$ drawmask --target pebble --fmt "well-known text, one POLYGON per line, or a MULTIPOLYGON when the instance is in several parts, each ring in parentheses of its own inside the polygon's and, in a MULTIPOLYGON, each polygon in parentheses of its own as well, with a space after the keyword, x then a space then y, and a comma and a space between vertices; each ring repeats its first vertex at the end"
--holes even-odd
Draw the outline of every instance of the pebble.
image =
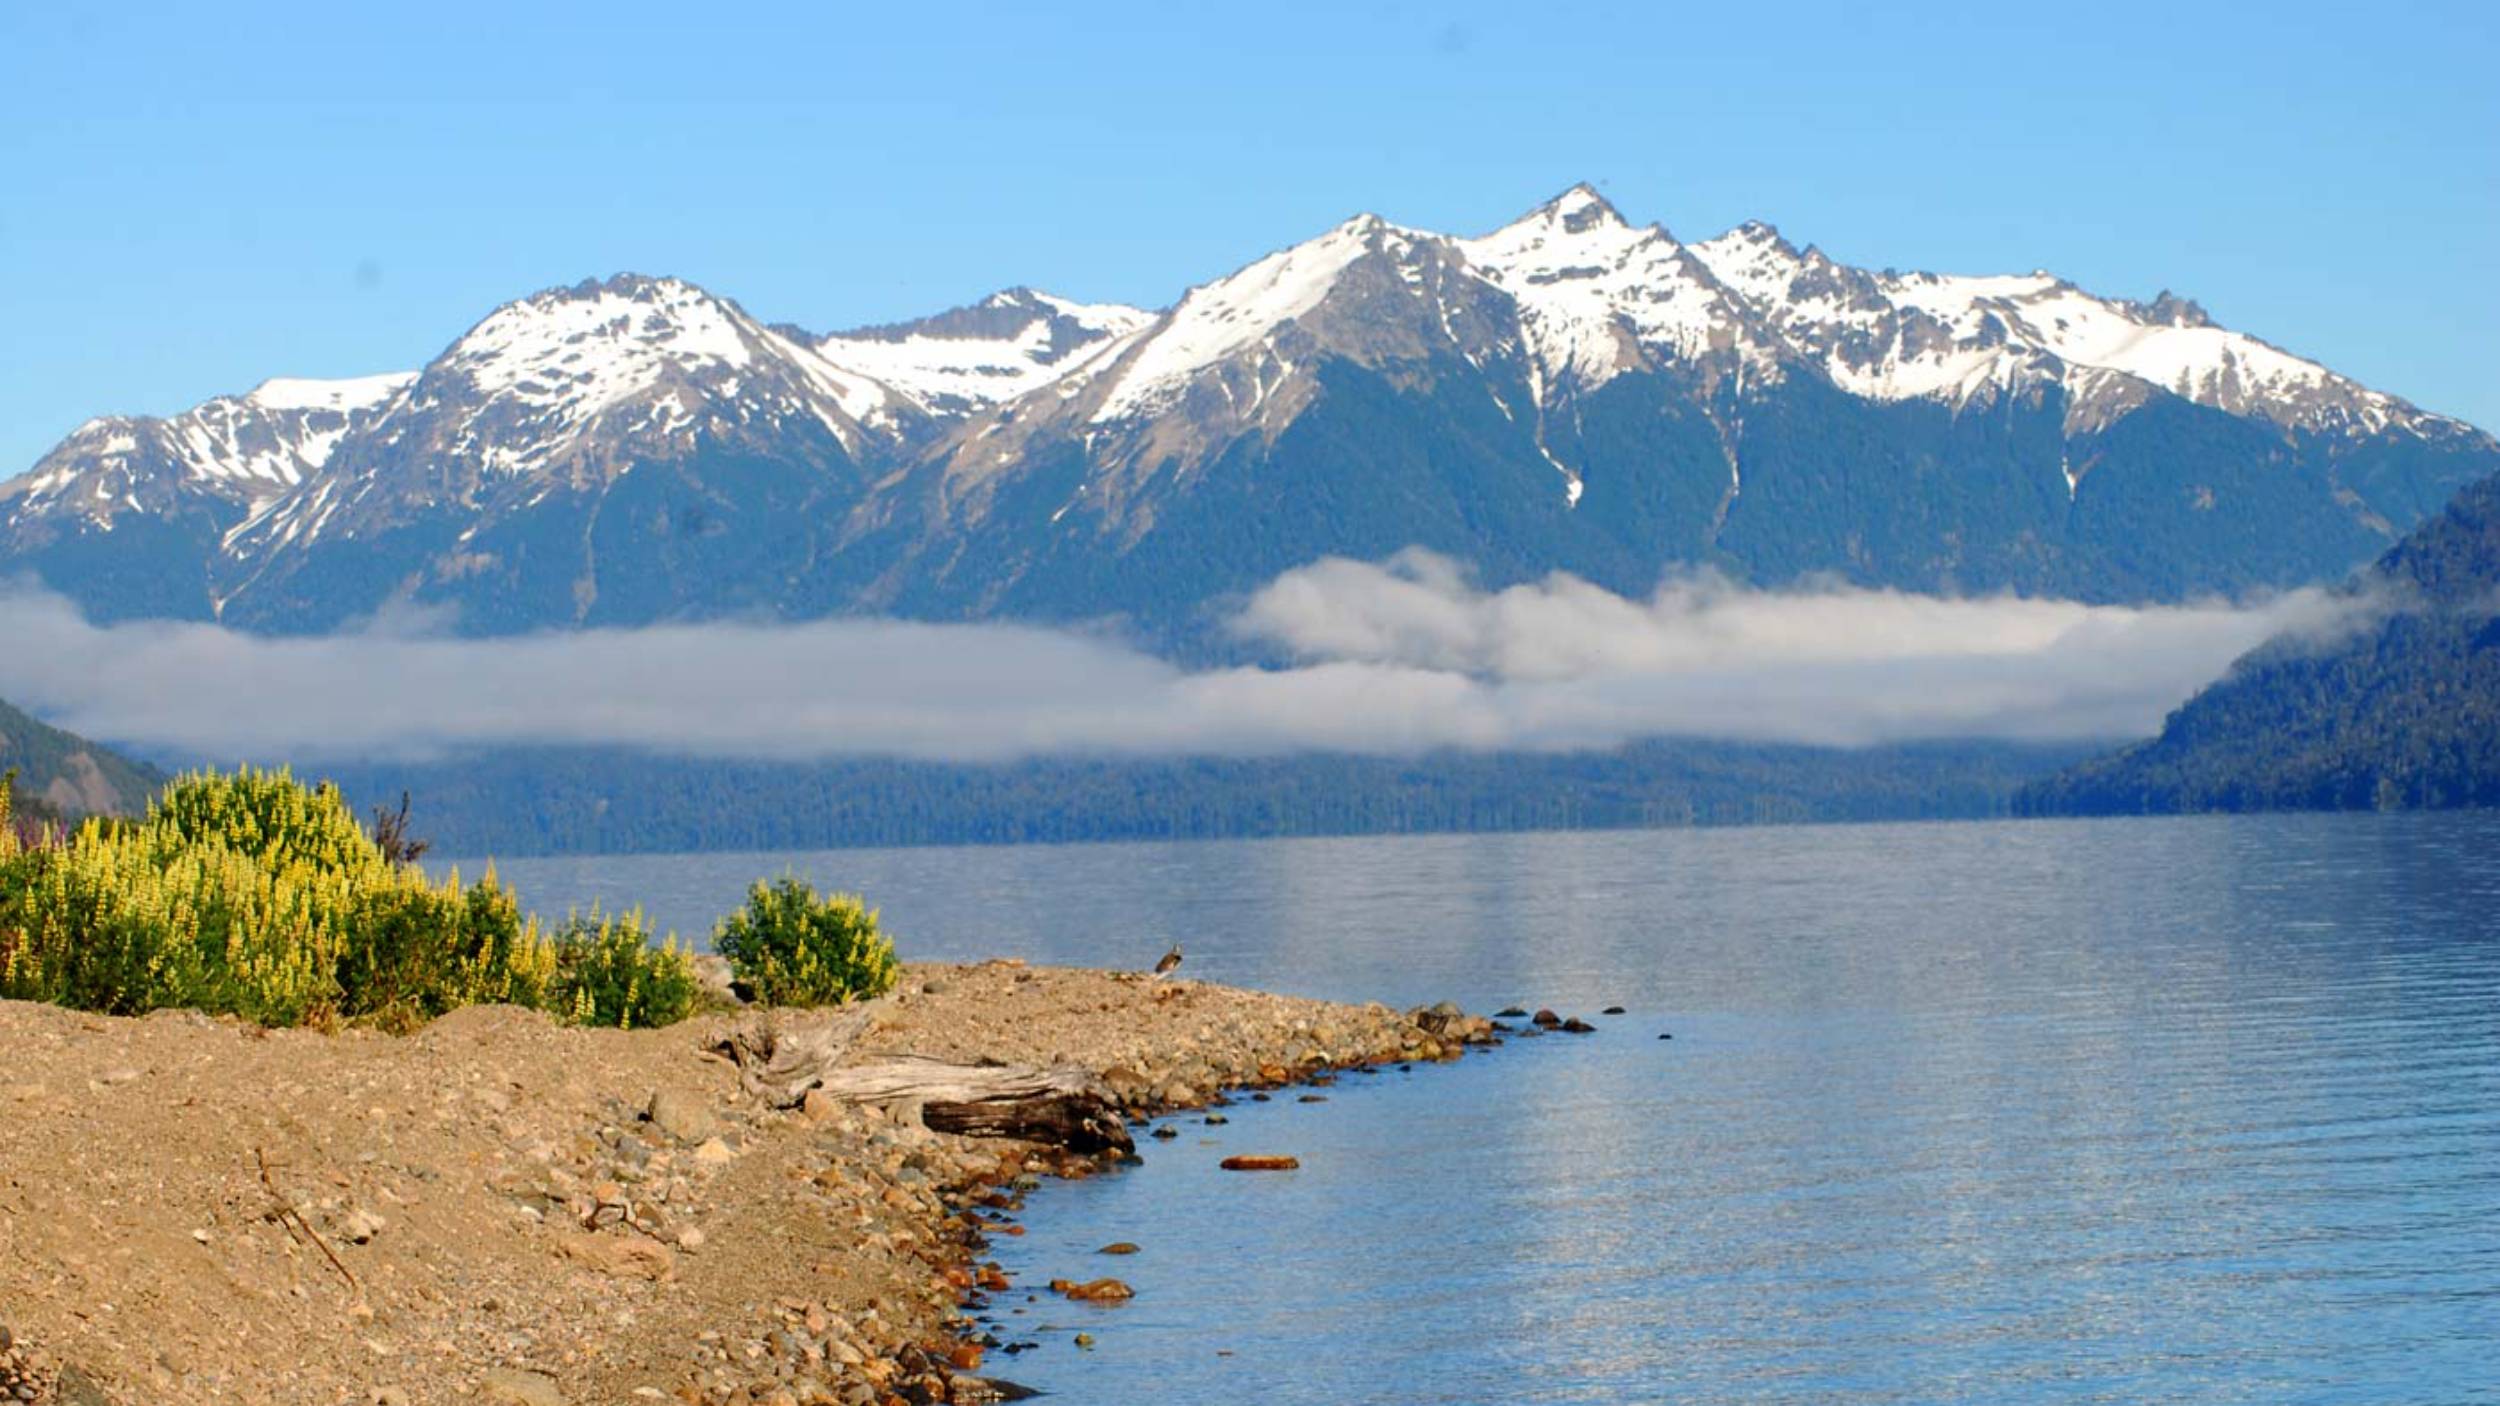
POLYGON ((552 1378, 541 1373, 509 1369, 491 1369, 481 1376, 479 1389, 482 1400, 502 1406, 566 1406, 566 1399, 552 1378))
POLYGON ((683 1089, 655 1089, 646 1105, 644 1118, 661 1132, 682 1145, 698 1144, 714 1137, 719 1131, 719 1122, 699 1097, 683 1089))

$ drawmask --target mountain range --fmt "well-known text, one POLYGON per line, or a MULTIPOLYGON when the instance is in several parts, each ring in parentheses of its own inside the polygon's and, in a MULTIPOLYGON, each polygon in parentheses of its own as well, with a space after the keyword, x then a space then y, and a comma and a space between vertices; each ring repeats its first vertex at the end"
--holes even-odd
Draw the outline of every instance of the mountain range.
POLYGON ((628 275, 538 293, 495 310, 418 371, 338 381, 276 380, 173 416, 92 419, 0 491, 0 569, 31 573, 99 618, 215 619, 258 632, 321 632, 402 606, 442 608, 478 635, 718 616, 793 618, 871 612, 929 619, 1125 620, 1148 636, 1206 639, 1227 601, 1312 558, 1426 547, 1468 562, 1493 586, 1566 570, 1618 591, 1646 592, 1668 571, 1703 566, 1761 585, 1819 576, 1927 592, 2016 592, 2106 601, 2167 600, 2333 578, 2377 555, 2466 484, 2500 470, 2494 438, 2217 323, 2189 300, 2101 298, 2048 274, 1970 277, 1853 268, 1755 223, 1694 244, 1631 222, 1585 185, 1482 237, 1449 237, 1363 216, 1193 289, 1163 311, 1076 302, 1021 288, 918 321, 825 334, 769 323, 689 282, 628 275))

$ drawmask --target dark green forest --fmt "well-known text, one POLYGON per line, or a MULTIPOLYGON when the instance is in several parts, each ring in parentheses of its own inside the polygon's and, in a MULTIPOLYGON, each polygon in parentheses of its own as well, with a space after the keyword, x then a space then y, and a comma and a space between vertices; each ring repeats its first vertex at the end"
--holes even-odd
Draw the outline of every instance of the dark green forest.
POLYGON ((1320 756, 1242 760, 1037 760, 990 766, 869 760, 790 764, 693 760, 598 748, 513 751, 419 764, 320 767, 365 808, 414 796, 413 822, 441 854, 508 855, 1249 837, 1963 818, 2007 815, 2019 786, 2073 762, 2086 750, 2072 745, 1942 744, 1851 750, 1652 741, 1604 754, 1442 754, 1410 759, 1320 756))
POLYGON ((2024 789, 2018 807, 2029 814, 2108 814, 2275 809, 2435 808, 2500 805, 2500 477, 2472 486, 2383 557, 2357 588, 2384 604, 2386 614, 2356 635, 2333 643, 2278 640, 2241 659, 2228 676, 2175 711, 2158 737, 2024 789))

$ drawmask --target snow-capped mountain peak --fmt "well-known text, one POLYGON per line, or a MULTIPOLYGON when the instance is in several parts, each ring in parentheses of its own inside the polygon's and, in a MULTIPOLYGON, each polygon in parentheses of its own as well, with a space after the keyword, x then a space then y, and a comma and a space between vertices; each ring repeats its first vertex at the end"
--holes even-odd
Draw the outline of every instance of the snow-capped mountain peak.
POLYGON ((1 494, 11 523, 65 510, 108 532, 124 512, 169 513, 187 501, 206 500, 243 507, 265 502, 320 472, 342 440, 394 403, 415 379, 414 372, 335 380, 271 379, 245 394, 215 397, 173 417, 119 416, 90 419, 1 494))
MULTIPOLYGON (((538 294, 506 305, 488 316, 428 368, 428 375, 457 374, 478 396, 510 398, 525 405, 562 408, 570 419, 581 420, 649 389, 667 375, 716 377, 750 367, 761 357, 789 358, 800 349, 729 302, 680 279, 620 275, 538 294)), ((864 418, 888 398, 872 380, 832 372, 823 377, 849 414, 864 418)))
POLYGON ((1281 328, 1317 308, 1349 268, 1369 254, 1407 254, 1423 236, 1364 213, 1307 242, 1268 255, 1225 277, 1192 289, 1157 324, 1140 335, 1138 345, 1116 369, 1117 380, 1095 411, 1097 422, 1133 418, 1171 404, 1201 371, 1256 347, 1281 328))
POLYGON ((1574 185, 1514 222, 1514 226, 1536 223, 1550 225, 1570 233, 1581 233, 1607 226, 1628 228, 1629 224, 1616 208, 1589 183, 1583 182, 1574 185))
POLYGON ((978 303, 919 320, 834 333, 815 340, 814 347, 827 361, 871 377, 928 410, 956 414, 1013 400, 1089 364, 1156 318, 1152 312, 1119 304, 1086 304, 1019 286, 994 293, 978 303))
POLYGON ((1767 225, 1750 223, 1692 247, 1724 284, 1741 292, 1787 339, 1845 390, 1880 401, 1938 397, 1953 405, 2025 385, 2061 383, 2074 403, 2079 424, 2098 423, 2157 388, 2216 409, 2312 431, 2376 430, 2411 409, 2250 336, 2221 329, 2198 305, 2165 291, 2149 303, 2100 298, 2046 271, 2009 275, 1870 272, 1838 263, 1812 246, 1800 251, 1767 225))
POLYGON ((1733 344, 1745 319, 1743 307, 1661 226, 1633 227, 1591 187, 1583 183, 1486 236, 1456 241, 1470 264, 1517 302, 1524 330, 1545 382, 1571 381, 1591 390, 1639 362, 1648 348, 1687 360, 1733 344))
POLYGON ((412 417, 453 417, 452 431, 432 436, 440 451, 456 459, 474 458, 492 473, 533 472, 602 443, 610 435, 673 437, 713 411, 741 421, 757 414, 799 413, 819 420, 847 446, 857 449, 865 426, 888 424, 916 408, 874 378, 835 364, 815 349, 759 322, 734 303, 683 280, 626 274, 531 295, 493 311, 429 365, 410 394, 407 410, 412 417))

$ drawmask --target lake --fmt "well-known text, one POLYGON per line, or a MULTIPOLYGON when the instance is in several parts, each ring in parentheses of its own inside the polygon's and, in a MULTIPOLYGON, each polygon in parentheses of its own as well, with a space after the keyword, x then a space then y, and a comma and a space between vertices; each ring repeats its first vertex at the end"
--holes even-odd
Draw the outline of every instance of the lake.
POLYGON ((502 866, 534 906, 642 901, 660 923, 699 934, 759 875, 789 870, 870 896, 909 957, 1146 966, 1177 937, 1191 977, 1350 1000, 1544 1006, 1596 1020, 1600 1034, 1522 1041, 1454 1065, 1340 1080, 1323 1103, 1238 1104, 1222 1129, 1188 1119, 1125 1174, 1043 1189, 996 1252, 1021 1286, 992 1306, 1000 1337, 1040 1346, 990 1363, 999 1373, 1081 1402, 2463 1402, 2500 1398, 2500 814, 2022 822, 532 860, 502 866), (1117 1308, 1025 1301, 1023 1287, 1114 1266, 1139 1297, 1117 1308), (1251 1178, 1214 1170, 1229 1151, 1293 1152, 1302 1172, 1251 1178), (1091 1252, 1117 1238, 1145 1248, 1116 1263, 1091 1252))

